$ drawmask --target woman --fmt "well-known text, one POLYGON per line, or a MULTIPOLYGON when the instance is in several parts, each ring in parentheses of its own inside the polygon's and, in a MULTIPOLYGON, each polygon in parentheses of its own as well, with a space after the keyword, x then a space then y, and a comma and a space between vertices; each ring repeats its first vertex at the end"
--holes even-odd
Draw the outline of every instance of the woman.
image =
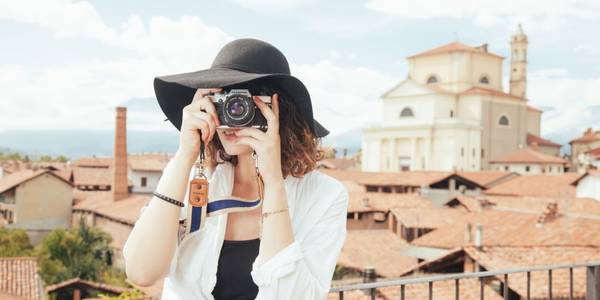
POLYGON ((329 132, 313 119, 310 97, 303 84, 290 74, 287 61, 281 52, 268 43, 254 39, 239 39, 225 45, 209 69, 196 72, 156 77, 155 88, 160 106, 172 123, 181 131, 179 148, 164 170, 153 197, 136 223, 123 249, 127 276, 133 282, 143 286, 150 285, 165 276, 162 299, 324 299, 328 293, 337 258, 345 240, 348 193, 340 182, 314 169, 319 156, 318 140, 329 132), (251 127, 221 128, 217 112, 208 94, 225 91, 231 88, 247 88, 253 95, 264 94, 271 96, 271 108, 255 96, 253 101, 267 121, 266 131, 251 127), (198 208, 188 202, 190 191, 188 181, 194 177, 192 167, 200 152, 201 141, 206 144, 209 202, 200 214, 192 211, 198 208), (242 200, 259 198, 260 202, 222 200, 228 197, 242 200), (244 204, 222 209, 220 204, 233 202, 244 204), (263 188, 260 194, 257 171, 262 178, 263 188), (183 239, 177 239, 178 231, 185 231, 183 239), (180 228, 178 220, 186 222, 185 228, 180 228), (183 208, 172 204, 182 202, 183 208))

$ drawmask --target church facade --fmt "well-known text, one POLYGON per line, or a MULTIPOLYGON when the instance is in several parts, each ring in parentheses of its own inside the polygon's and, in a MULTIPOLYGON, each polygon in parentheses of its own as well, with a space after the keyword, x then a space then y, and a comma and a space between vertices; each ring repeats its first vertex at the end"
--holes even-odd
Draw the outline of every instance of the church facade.
POLYGON ((526 99, 527 38, 520 25, 511 39, 510 82, 509 93, 504 92, 502 84, 503 74, 502 65, 504 57, 488 52, 487 44, 475 47, 456 42, 451 43, 407 58, 409 68, 407 78, 382 95, 383 121, 380 125, 364 128, 362 132, 362 171, 388 171, 393 172, 407 170, 475 171, 489 169, 489 161, 526 146, 528 133, 536 136, 540 135, 541 110, 531 107, 526 99))

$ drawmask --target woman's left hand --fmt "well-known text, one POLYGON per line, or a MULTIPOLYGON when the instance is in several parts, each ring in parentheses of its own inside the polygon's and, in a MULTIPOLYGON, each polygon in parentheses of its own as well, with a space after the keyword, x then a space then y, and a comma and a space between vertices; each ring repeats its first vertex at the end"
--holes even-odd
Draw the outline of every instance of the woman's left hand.
POLYGON ((264 132, 256 128, 246 127, 235 132, 238 137, 236 144, 244 144, 250 146, 257 153, 258 168, 265 184, 283 179, 281 168, 281 157, 279 127, 279 117, 278 94, 276 93, 271 96, 272 109, 270 108, 261 100, 257 96, 253 96, 253 100, 267 121, 267 131, 264 132))

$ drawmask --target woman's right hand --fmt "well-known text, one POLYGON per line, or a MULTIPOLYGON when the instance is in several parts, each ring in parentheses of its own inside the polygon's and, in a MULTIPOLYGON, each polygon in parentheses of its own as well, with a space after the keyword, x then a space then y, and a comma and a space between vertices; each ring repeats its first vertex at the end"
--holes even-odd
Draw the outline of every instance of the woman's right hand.
POLYGON ((183 108, 182 113, 182 123, 180 131, 180 140, 178 153, 193 161, 198 157, 200 150, 200 137, 205 145, 212 140, 216 132, 216 127, 220 125, 214 104, 206 95, 210 93, 219 92, 223 89, 219 88, 209 88, 207 89, 197 89, 197 90, 191 103, 183 108))

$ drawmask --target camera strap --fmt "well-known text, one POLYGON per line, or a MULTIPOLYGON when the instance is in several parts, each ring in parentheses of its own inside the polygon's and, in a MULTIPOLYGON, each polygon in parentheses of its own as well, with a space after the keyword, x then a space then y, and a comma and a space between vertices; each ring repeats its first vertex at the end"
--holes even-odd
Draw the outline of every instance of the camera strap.
MULTIPOLYGON (((209 185, 207 176, 205 174, 205 149, 203 141, 201 139, 201 147, 199 156, 195 163, 194 178, 190 181, 188 203, 185 224, 185 235, 195 232, 203 228, 205 225, 207 218, 231 212, 247 211, 255 209, 261 206, 264 192, 264 183, 258 169, 258 158, 255 152, 251 155, 255 162, 256 175, 258 188, 258 199, 250 200, 234 196, 216 197, 209 199, 209 185)), ((261 233, 262 231, 262 220, 260 226, 261 233)))

